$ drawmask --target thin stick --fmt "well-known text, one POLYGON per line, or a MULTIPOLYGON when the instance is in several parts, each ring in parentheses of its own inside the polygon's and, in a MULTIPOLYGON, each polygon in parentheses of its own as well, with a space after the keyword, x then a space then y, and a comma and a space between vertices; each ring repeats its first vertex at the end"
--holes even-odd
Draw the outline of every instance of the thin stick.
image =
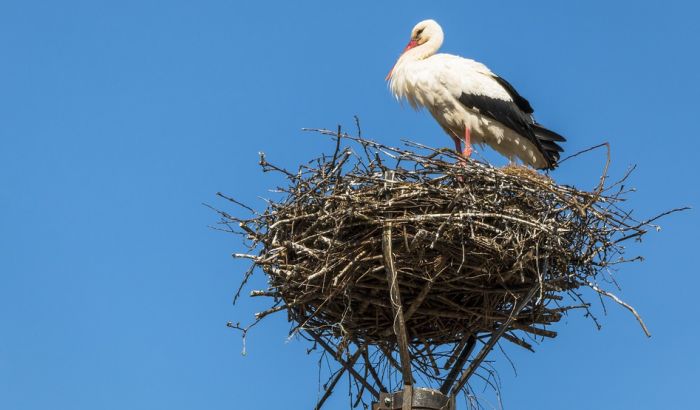
POLYGON ((460 371, 462 371, 463 367, 472 351, 476 343, 476 337, 472 334, 465 338, 466 342, 465 346, 459 354, 455 363, 445 380, 440 388, 440 392, 444 394, 448 394, 460 371))
MULTIPOLYGON (((334 390, 335 386, 347 369, 347 367, 342 367, 344 368, 340 369, 330 382, 326 386, 325 392, 321 399, 317 403, 314 410, 320 410, 324 403, 330 396, 334 390)), ((353 366, 364 350, 364 348, 359 348, 347 362, 349 366, 353 366)))
POLYGON ((594 284, 589 282, 589 286, 595 291, 612 299, 617 303, 622 306, 629 310, 635 317, 647 337, 651 337, 651 334, 648 329, 641 317, 633 307, 620 299, 614 294, 601 289, 594 284))
MULTIPOLYGON (((393 329, 397 339, 402 370, 402 374, 404 385, 411 385, 413 381, 411 367, 411 358, 408 347, 408 341, 398 280, 396 271, 394 265, 392 250, 392 223, 386 222, 383 227, 382 240, 382 246, 385 269, 390 290, 390 299, 394 316, 393 329)), ((393 181, 394 177, 393 172, 389 172, 384 178, 388 181, 393 181)))
POLYGON ((454 387, 452 390, 452 395, 456 396, 462 388, 469 378, 480 365, 502 335, 510 326, 510 325, 520 312, 527 304, 537 292, 539 289, 539 283, 538 286, 533 287, 527 295, 513 307, 513 309, 508 319, 495 331, 493 333, 489 341, 482 349, 472 361, 469 366, 460 378, 459 382, 454 387))
POLYGON ((306 333, 310 335, 313 339, 327 351, 357 380, 377 399, 379 398, 379 394, 373 386, 367 382, 365 378, 361 375, 347 362, 341 358, 337 356, 337 352, 325 341, 318 335, 313 331, 309 329, 304 329, 306 333))
POLYGON ((388 391, 382 382, 381 379, 372 365, 370 361, 369 356, 367 349, 363 349, 363 359, 366 367, 369 371, 370 374, 373 378, 375 383, 382 392, 388 391))

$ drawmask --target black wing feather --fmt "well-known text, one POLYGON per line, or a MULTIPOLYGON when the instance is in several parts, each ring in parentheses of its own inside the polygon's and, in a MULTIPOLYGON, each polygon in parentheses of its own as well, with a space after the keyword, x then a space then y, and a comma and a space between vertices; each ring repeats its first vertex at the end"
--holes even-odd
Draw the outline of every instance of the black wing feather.
POLYGON ((508 127, 537 144, 537 141, 531 128, 529 125, 532 121, 530 115, 523 112, 511 101, 502 99, 489 97, 484 95, 462 93, 459 99, 460 103, 470 110, 476 111, 508 127))
POLYGON ((529 103, 515 91, 511 85, 498 77, 493 77, 507 85, 506 89, 511 96, 516 95, 519 99, 511 101, 481 95, 462 93, 459 100, 465 107, 488 117, 511 129, 532 142, 543 155, 547 163, 546 169, 554 169, 563 149, 555 142, 560 141, 565 141, 564 137, 549 130, 534 122, 531 115, 533 111, 529 103))
POLYGON ((493 78, 506 90, 513 100, 519 109, 525 113, 532 114, 534 111, 530 104, 528 100, 521 96, 509 82, 502 78, 494 74, 493 78))

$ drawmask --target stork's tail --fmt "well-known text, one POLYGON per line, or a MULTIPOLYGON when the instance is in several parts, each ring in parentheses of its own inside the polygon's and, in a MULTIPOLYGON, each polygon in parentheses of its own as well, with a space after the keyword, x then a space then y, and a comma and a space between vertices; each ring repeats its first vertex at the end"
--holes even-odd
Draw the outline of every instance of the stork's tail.
POLYGON ((532 130, 539 143, 543 155, 546 159, 547 163, 544 169, 555 169, 561 153, 564 149, 556 143, 566 141, 566 138, 536 123, 531 125, 532 130))

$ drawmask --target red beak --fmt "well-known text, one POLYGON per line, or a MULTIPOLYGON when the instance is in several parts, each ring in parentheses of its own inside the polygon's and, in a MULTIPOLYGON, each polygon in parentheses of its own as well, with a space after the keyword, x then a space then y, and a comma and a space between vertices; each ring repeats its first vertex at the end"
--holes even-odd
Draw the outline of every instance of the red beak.
MULTIPOLYGON (((402 53, 402 55, 408 51, 409 50, 417 46, 418 45, 417 41, 411 39, 405 48, 402 53)), ((388 74, 385 79, 385 81, 389 80, 391 77, 396 64, 392 68, 388 74)))

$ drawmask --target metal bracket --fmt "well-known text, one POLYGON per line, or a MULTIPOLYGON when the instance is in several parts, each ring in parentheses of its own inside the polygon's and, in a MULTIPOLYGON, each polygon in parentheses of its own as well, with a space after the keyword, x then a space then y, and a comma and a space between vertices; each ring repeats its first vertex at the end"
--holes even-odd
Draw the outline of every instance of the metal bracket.
POLYGON ((400 410, 404 409, 404 397, 407 390, 412 392, 411 397, 412 405, 407 409, 424 410, 456 410, 455 399, 443 394, 437 390, 426 388, 420 388, 405 386, 409 388, 396 392, 390 393, 384 392, 380 393, 379 402, 373 404, 372 410, 400 410))

